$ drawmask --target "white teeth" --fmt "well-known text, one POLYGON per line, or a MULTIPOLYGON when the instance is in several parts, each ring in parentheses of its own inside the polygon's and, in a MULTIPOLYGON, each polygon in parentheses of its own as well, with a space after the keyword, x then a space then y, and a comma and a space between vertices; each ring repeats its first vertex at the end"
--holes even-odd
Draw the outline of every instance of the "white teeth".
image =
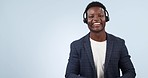
POLYGON ((93 23, 96 24, 102 24, 100 23, 93 23))

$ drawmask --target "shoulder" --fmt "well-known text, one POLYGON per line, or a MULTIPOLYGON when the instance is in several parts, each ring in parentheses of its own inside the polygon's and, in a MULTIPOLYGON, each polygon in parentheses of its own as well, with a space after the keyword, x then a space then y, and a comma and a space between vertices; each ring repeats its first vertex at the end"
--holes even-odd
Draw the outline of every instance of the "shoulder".
POLYGON ((78 39, 73 41, 71 44, 76 45, 81 45, 86 41, 89 39, 89 34, 86 35, 78 39))
POLYGON ((109 37, 107 41, 108 41, 108 44, 113 44, 114 48, 114 49, 118 50, 122 50, 126 48, 125 41, 123 38, 110 34, 108 34, 108 38, 109 37))
POLYGON ((116 36, 112 34, 107 33, 107 39, 112 41, 125 43, 125 40, 123 38, 116 36))
POLYGON ((74 41, 71 43, 71 47, 74 47, 79 49, 84 48, 84 45, 90 45, 90 37, 89 39, 90 33, 89 33, 79 39, 74 41))

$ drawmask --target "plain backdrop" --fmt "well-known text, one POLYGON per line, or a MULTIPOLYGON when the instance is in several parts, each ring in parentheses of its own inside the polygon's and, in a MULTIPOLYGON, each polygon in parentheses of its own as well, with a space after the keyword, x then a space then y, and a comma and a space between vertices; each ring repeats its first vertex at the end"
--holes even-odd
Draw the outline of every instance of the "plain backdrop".
MULTIPOLYGON (((0 0, 0 78, 64 78, 70 50, 70 44, 71 42, 80 38, 88 33, 89 31, 86 24, 84 24, 82 20, 83 20, 82 15, 87 5, 92 0, 0 0)), ((110 20, 105 27, 107 32, 115 35, 124 39, 128 48, 128 50, 136 70, 137 75, 136 78, 147 78, 147 73, 148 65, 147 61, 148 57, 147 47, 148 49, 148 20, 147 22, 148 14, 147 6, 148 0, 98 0, 105 5, 110 15, 110 20)))

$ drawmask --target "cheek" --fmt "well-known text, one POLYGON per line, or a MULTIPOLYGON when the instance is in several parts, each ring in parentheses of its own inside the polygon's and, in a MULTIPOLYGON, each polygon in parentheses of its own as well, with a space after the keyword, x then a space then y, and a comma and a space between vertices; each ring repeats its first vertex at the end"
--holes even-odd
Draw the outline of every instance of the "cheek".
POLYGON ((92 19, 87 19, 88 24, 89 23, 92 22, 92 19))
POLYGON ((89 27, 90 26, 92 25, 92 19, 87 19, 87 23, 89 27))
POLYGON ((106 18, 104 16, 102 19, 103 22, 106 22, 106 18))

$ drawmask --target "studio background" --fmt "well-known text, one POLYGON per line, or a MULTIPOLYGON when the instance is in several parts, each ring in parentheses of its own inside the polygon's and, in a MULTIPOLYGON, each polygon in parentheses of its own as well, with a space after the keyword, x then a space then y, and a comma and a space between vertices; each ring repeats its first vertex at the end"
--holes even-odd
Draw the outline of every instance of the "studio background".
MULTIPOLYGON (((82 15, 87 5, 92 0, 33 0, 0 0, 0 78, 64 78, 66 67, 68 60, 70 49, 70 44, 71 42, 80 38, 88 33, 89 31, 86 24, 83 23, 82 15)), ((107 32, 115 35, 124 39, 125 39, 127 47, 136 70, 137 75, 136 78, 147 78, 147 73, 148 65, 147 61, 148 57, 147 47, 148 49, 148 21, 147 23, 148 13, 147 6, 148 0, 98 0, 105 5, 110 15, 110 20, 107 24, 106 29, 107 32)))

